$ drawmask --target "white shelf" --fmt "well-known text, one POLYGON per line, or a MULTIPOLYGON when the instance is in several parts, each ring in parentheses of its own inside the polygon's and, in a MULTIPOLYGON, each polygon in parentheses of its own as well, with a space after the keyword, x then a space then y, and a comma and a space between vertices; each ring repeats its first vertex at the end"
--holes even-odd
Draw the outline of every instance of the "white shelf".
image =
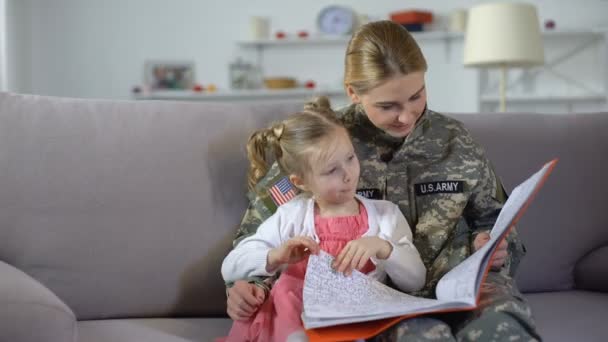
MULTIPOLYGON (((240 47, 264 47, 279 46, 302 45, 335 45, 348 43, 350 36, 324 36, 313 36, 305 38, 266 39, 260 40, 249 40, 236 42, 240 47)), ((557 37, 561 38, 566 37, 576 38, 582 36, 599 36, 607 33, 606 29, 591 29, 587 30, 579 29, 565 29, 563 30, 547 30, 540 32, 545 38, 557 37)), ((439 30, 433 31, 412 32, 412 34, 417 41, 429 41, 436 40, 459 39, 464 38, 464 33, 439 30)))
POLYGON ((349 37, 336 36, 338 37, 326 36, 328 37, 304 38, 296 38, 274 39, 253 40, 245 41, 241 41, 237 42, 238 45, 244 47, 264 47, 279 46, 302 45, 332 45, 345 44, 349 41, 349 37))
POLYGON ((589 29, 585 30, 581 29, 565 29, 561 30, 547 30, 541 31, 541 35, 546 38, 558 37, 561 38, 574 38, 582 36, 598 36, 598 37, 607 33, 606 29, 589 29))
POLYGON ((319 89, 293 88, 295 89, 274 90, 266 89, 244 90, 220 90, 213 92, 198 92, 183 90, 154 91, 135 95, 135 99, 142 100, 172 100, 201 101, 214 100, 221 101, 244 100, 269 99, 291 99, 295 98, 299 99, 323 95, 330 96, 340 96, 345 94, 344 89, 319 89))
MULTIPOLYGON (((506 102, 516 103, 537 102, 572 102, 595 101, 606 101, 607 99, 606 95, 598 94, 590 94, 568 95, 546 94, 544 95, 506 95, 506 102)), ((497 96, 484 95, 480 99, 482 103, 498 103, 501 99, 497 96)))
MULTIPOLYGON (((269 39, 241 41, 237 42, 238 45, 244 47, 267 47, 278 46, 301 45, 338 45, 347 44, 350 39, 350 36, 311 36, 313 37, 301 38, 269 39)), ((413 32, 412 34, 417 41, 426 40, 443 40, 463 37, 463 33, 444 31, 423 31, 421 32, 413 32)))

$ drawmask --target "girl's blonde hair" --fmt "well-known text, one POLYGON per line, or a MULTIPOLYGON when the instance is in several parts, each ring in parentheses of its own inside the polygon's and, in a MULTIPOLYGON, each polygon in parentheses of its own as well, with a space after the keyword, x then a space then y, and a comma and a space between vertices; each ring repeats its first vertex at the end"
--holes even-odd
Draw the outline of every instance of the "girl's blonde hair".
POLYGON ((330 106, 330 102, 327 97, 320 97, 304 105, 304 110, 295 114, 280 122, 275 122, 266 128, 258 130, 250 136, 247 146, 247 153, 250 164, 248 175, 248 183, 249 189, 253 190, 258 182, 267 172, 272 159, 277 161, 282 171, 290 175, 294 174, 302 177, 310 167, 309 153, 315 151, 315 146, 325 138, 334 133, 337 128, 343 128, 330 106), (268 158, 270 152, 273 159, 268 158))
POLYGON ((345 65, 344 82, 345 86, 351 86, 356 93, 361 95, 378 86, 395 75, 406 75, 412 72, 427 71, 427 64, 420 48, 410 33, 402 26, 390 21, 376 21, 361 26, 353 35, 348 44, 345 59, 345 65))

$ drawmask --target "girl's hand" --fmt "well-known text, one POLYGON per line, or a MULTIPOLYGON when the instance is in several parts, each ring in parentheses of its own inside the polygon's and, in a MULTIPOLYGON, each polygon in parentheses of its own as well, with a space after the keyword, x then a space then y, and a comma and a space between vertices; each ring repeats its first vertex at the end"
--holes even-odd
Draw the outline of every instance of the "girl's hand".
POLYGON ((271 249, 267 258, 267 271, 271 272, 275 270, 283 264, 291 264, 296 263, 304 259, 311 254, 318 254, 320 249, 316 241, 308 237, 302 236, 298 236, 287 241, 280 246, 276 248, 271 249))
POLYGON ((361 270, 366 264, 371 257, 383 260, 388 258, 392 251, 392 245, 387 241, 375 236, 373 237, 363 237, 359 239, 351 241, 345 246, 333 262, 332 267, 339 272, 343 272, 347 275, 351 274, 353 269, 361 270))

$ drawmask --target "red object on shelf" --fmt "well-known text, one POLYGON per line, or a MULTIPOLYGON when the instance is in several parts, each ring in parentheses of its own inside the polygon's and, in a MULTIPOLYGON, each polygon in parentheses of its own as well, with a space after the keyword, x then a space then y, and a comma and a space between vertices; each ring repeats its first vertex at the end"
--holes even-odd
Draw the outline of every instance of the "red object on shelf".
POLYGON ((199 84, 195 84, 192 89, 192 90, 196 92, 200 92, 204 91, 204 87, 203 86, 199 84))
POLYGON ((278 39, 282 39, 286 38, 286 36, 285 32, 281 31, 278 31, 275 33, 275 37, 278 39))
POLYGON ((304 88, 310 89, 314 89, 316 85, 316 83, 314 81, 310 80, 308 81, 306 81, 304 86, 306 87, 304 88))
POLYGON ((402 24, 410 24, 425 23, 429 23, 433 21, 433 16, 432 12, 424 11, 411 10, 407 11, 403 11, 395 12, 390 13, 390 20, 397 23, 402 24))
POLYGON ((307 31, 299 31, 298 33, 298 37, 301 38, 307 38, 309 35, 307 31))
POLYGON ((555 21, 550 19, 549 19, 545 21, 545 28, 550 30, 555 28, 555 21))

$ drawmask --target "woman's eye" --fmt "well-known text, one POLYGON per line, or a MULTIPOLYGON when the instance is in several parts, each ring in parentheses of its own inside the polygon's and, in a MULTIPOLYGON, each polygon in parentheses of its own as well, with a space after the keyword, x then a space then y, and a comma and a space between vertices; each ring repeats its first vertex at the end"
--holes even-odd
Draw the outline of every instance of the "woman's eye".
POLYGON ((336 170, 336 168, 333 168, 328 171, 327 170, 327 174, 333 174, 336 170))
POLYGON ((356 156, 352 155, 348 157, 348 161, 350 161, 354 160, 354 157, 356 156))
POLYGON ((422 97, 418 94, 419 95, 416 95, 410 98, 410 101, 415 101, 421 98, 422 97))

